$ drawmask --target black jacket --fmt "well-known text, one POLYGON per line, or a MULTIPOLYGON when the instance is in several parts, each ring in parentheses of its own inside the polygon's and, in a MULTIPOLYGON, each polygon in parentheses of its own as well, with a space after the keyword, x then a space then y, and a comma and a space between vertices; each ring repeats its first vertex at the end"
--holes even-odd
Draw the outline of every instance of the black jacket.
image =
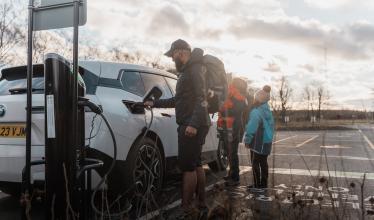
POLYGON ((195 128, 198 128, 202 126, 210 126, 210 120, 207 108, 205 84, 205 72, 203 66, 203 50, 198 48, 197 48, 192 51, 190 60, 183 66, 177 82, 175 97, 168 99, 163 99, 155 101, 154 107, 163 108, 171 108, 175 107, 176 117, 176 121, 178 125, 182 125, 191 126, 195 128))

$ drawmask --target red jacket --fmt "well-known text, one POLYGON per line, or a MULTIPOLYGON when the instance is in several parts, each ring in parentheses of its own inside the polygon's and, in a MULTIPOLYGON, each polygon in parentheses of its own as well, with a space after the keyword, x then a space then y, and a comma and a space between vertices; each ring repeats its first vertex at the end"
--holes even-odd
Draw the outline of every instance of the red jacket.
POLYGON ((238 89, 231 84, 228 91, 228 96, 224 103, 219 112, 219 117, 217 123, 218 130, 219 129, 227 129, 227 131, 233 131, 234 133, 238 133, 238 132, 241 128, 241 126, 242 114, 247 104, 246 101, 246 97, 241 94, 238 89))

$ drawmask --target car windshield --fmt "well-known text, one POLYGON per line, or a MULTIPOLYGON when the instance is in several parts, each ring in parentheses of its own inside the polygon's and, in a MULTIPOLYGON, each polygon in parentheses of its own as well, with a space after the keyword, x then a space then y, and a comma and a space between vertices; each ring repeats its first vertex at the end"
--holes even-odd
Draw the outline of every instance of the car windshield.
MULTIPOLYGON (((26 74, 15 74, 13 75, 6 76, 0 78, 0 96, 10 95, 23 94, 27 93, 27 81, 26 74)), ((44 92, 44 77, 42 76, 34 76, 32 81, 33 87, 33 93, 36 94, 43 94, 44 92)))

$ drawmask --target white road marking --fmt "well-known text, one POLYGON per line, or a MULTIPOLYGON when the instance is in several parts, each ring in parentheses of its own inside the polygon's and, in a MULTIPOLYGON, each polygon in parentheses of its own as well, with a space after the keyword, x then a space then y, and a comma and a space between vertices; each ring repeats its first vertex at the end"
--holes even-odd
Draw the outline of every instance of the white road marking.
POLYGON ((273 144, 278 143, 289 139, 299 136, 297 135, 293 135, 295 136, 288 137, 274 142, 273 144))
MULTIPOLYGON (((275 144, 289 139, 297 137, 299 135, 295 135, 290 137, 289 137, 279 140, 276 141, 272 144, 275 144)), ((239 150, 241 148, 246 149, 244 143, 239 143, 239 150)))
POLYGON ((320 136, 318 135, 316 135, 311 138, 307 140, 302 143, 297 145, 296 148, 298 148, 310 142, 320 136))
MULTIPOLYGON (((276 169, 269 168, 269 172, 271 173, 288 175, 293 174, 291 175, 302 176, 310 176, 310 173, 315 177, 319 175, 319 176, 323 176, 327 177, 329 176, 329 172, 328 171, 310 170, 309 174, 309 170, 305 169, 298 169, 278 168, 274 168, 276 169)), ((364 173, 360 172, 354 172, 330 171, 330 176, 333 177, 340 178, 359 179, 363 179, 364 173)), ((366 173, 366 179, 369 180, 374 180, 374 173, 366 173)))
MULTIPOLYGON (((315 177, 319 175, 322 176, 328 177, 329 176, 329 172, 326 170, 320 170, 322 171, 316 170, 310 170, 310 172, 306 169, 299 169, 279 168, 269 168, 269 172, 271 173, 288 175, 293 174, 291 175, 302 176, 310 176, 310 173, 315 177)), ((340 178, 359 179, 363 179, 363 177, 365 173, 359 172, 352 172, 334 171, 330 171, 330 175, 332 177, 340 178)), ((366 180, 374 180, 374 173, 370 173, 366 172, 366 180)), ((250 170, 253 169, 249 166, 240 166, 240 169, 250 170)))
MULTIPOLYGON (((144 220, 151 219, 159 215, 161 210, 164 211, 166 211, 174 208, 180 205, 181 203, 181 199, 178 199, 172 203, 165 206, 164 207, 146 214, 140 218, 140 220, 144 220)), ((250 171, 251 171, 252 168, 249 166, 240 166, 240 175, 241 175, 250 171)), ((221 180, 217 182, 206 187, 206 192, 207 192, 213 189, 214 186, 218 184, 219 185, 224 183, 224 180, 221 180)))
POLYGON ((371 148, 372 149, 374 150, 374 145, 369 139, 362 131, 361 128, 359 131, 364 138, 365 140, 371 148))
MULTIPOLYGON (((345 156, 327 156, 327 158, 333 158, 342 159, 353 160, 370 161, 374 161, 374 159, 367 158, 363 157, 359 157, 345 156)), ((299 157, 300 155, 298 154, 273 154, 269 156, 271 157, 272 155, 279 156, 295 156, 299 157)), ((321 157, 321 155, 313 154, 300 154, 302 155, 300 156, 307 157, 321 157)), ((325 156, 323 155, 322 155, 323 157, 325 156)), ((244 155, 246 155, 245 153, 244 155)))
POLYGON ((352 147, 347 147, 339 145, 326 145, 324 146, 320 146, 320 148, 331 149, 348 149, 352 147))

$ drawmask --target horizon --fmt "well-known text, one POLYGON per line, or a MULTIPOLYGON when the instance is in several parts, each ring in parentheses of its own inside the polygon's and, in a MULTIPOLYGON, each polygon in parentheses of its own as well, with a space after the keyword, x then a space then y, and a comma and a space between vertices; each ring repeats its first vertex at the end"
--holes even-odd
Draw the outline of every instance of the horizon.
MULTIPOLYGON (((306 85, 323 85, 330 93, 329 105, 338 109, 345 108, 361 110, 374 110, 373 88, 374 81, 372 64, 374 52, 374 16, 371 12, 374 8, 374 4, 361 0, 359 2, 351 0, 338 1, 304 0, 266 0, 262 1, 248 0, 225 0, 196 2, 167 0, 136 1, 110 0, 106 1, 90 0, 88 4, 88 13, 87 24, 80 28, 80 48, 87 46, 105 51, 116 48, 132 54, 140 53, 151 59, 158 59, 161 66, 172 67, 172 61, 162 55, 170 46, 171 42, 179 38, 185 39, 194 48, 199 47, 223 60, 227 71, 247 78, 253 82, 253 86, 259 88, 268 83, 274 88, 278 88, 280 77, 286 76, 294 92, 292 101, 296 105, 302 101, 302 91, 306 85), (108 22, 107 18, 114 18, 108 22)), ((61 38, 69 38, 72 29, 49 31, 61 38)), ((17 0, 21 17, 26 15, 27 6, 25 1, 17 0)), ((24 51, 25 47, 19 47, 18 51, 24 51)), ((13 1, 0 0, 5 3, 13 1)))

